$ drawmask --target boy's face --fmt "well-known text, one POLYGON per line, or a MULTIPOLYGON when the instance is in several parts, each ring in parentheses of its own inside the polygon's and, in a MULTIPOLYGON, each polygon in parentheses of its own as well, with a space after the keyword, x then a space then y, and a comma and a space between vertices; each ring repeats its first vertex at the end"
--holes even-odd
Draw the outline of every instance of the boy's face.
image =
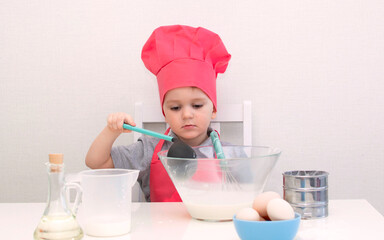
POLYGON ((198 88, 194 87, 183 87, 174 89, 167 92, 164 99, 163 108, 166 122, 167 122, 174 133, 184 142, 192 146, 200 145, 207 137, 207 128, 209 127, 210 121, 216 117, 216 113, 214 110, 212 102, 204 92, 198 88))

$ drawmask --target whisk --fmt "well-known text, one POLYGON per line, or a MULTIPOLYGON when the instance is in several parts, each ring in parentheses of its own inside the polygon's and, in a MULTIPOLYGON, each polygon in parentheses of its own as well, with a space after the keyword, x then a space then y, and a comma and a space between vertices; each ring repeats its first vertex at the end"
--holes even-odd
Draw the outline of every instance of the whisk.
POLYGON ((236 176, 233 176, 228 166, 228 160, 225 159, 225 155, 220 141, 218 135, 216 131, 211 131, 209 135, 212 141, 217 158, 220 159, 220 166, 222 170, 222 185, 223 189, 232 188, 230 189, 236 190, 240 190, 241 188, 240 184, 238 182, 235 177, 236 176))

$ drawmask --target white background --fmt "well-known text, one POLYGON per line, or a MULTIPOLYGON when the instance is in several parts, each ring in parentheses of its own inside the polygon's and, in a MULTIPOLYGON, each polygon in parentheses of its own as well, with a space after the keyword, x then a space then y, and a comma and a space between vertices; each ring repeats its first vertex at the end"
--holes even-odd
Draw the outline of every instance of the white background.
MULTIPOLYGON (((218 104, 251 100, 253 105, 253 144, 258 145, 269 145, 281 148, 283 152, 266 188, 282 193, 282 172, 289 170, 323 170, 329 172, 329 199, 364 198, 383 214, 384 210, 384 80, 384 2, 379 0, 299 0, 257 1, 253 0, 137 1, 65 0, 61 1, 41 0, 0 0, 0 202, 45 202, 47 181, 44 163, 48 160, 48 153, 61 152, 65 154, 66 170, 73 173, 85 169, 84 158, 92 141, 105 125, 108 113, 123 111, 133 114, 134 102, 141 101, 145 104, 159 103, 155 77, 146 70, 140 58, 141 48, 153 30, 160 25, 181 24, 205 27, 219 34, 232 56, 227 72, 217 78, 218 104)), ((126 134, 118 139, 117 145, 132 143, 132 134, 126 134)))

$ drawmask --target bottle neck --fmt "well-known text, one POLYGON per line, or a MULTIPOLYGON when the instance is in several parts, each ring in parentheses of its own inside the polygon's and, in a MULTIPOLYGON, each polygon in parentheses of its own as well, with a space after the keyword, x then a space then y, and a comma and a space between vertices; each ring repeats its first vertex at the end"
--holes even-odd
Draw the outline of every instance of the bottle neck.
POLYGON ((65 198, 62 191, 64 184, 64 164, 52 164, 48 163, 47 165, 49 185, 48 186, 48 191, 47 206, 44 214, 47 215, 67 213, 69 212, 67 208, 65 198))

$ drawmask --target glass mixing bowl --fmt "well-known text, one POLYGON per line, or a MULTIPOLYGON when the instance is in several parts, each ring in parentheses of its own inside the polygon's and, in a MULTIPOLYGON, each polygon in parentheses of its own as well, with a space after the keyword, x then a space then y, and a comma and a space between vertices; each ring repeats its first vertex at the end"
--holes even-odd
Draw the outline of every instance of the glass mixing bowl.
POLYGON ((245 207, 251 207, 255 196, 262 192, 269 176, 281 153, 280 149, 270 147, 258 146, 248 146, 224 145, 223 148, 225 159, 219 159, 215 158, 215 152, 213 146, 202 146, 193 148, 197 155, 197 158, 193 159, 167 157, 167 150, 159 152, 158 155, 161 161, 177 190, 191 216, 196 219, 215 221, 232 220, 233 216, 241 209, 245 207))

